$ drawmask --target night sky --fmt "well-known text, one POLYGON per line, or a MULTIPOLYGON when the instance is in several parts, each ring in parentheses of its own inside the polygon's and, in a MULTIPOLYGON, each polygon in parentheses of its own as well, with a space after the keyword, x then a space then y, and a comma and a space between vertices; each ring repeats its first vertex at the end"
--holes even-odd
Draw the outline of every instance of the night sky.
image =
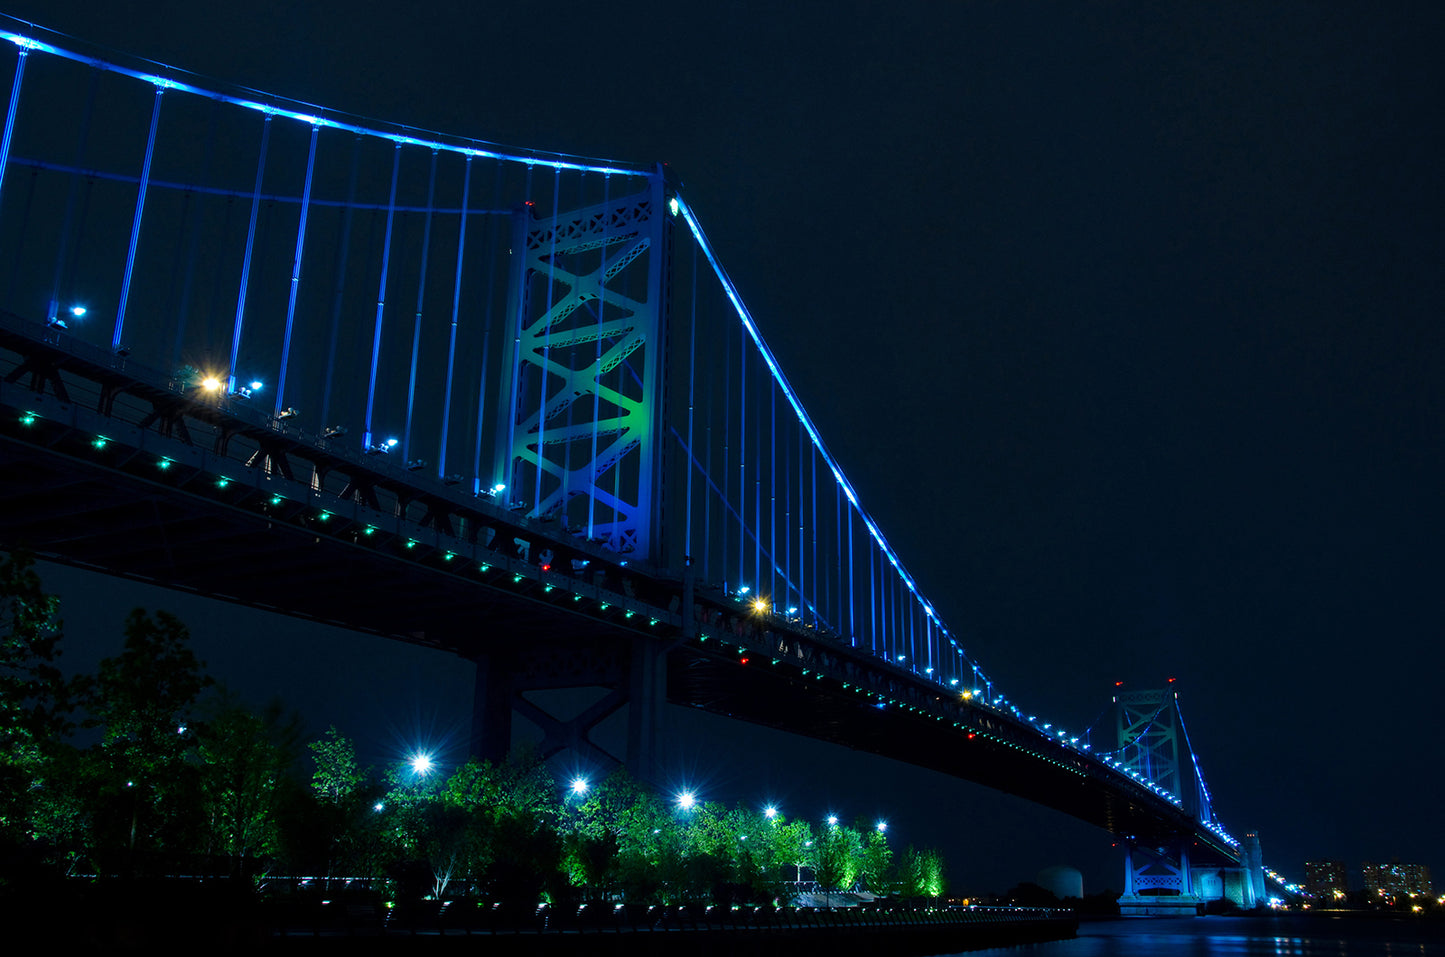
MULTIPOLYGON (((1298 880, 1306 858, 1424 861, 1445 881, 1438 679, 1445 669, 1442 609, 1445 188, 1442 184, 1445 8, 1437 3, 922 3, 598 3, 385 5, 366 0, 213 4, 6 0, 6 12, 115 49, 355 114, 539 149, 671 165, 772 347, 867 507, 942 616, 1013 701, 1072 729, 1093 723, 1118 679, 1140 689, 1177 677, 1189 732, 1226 827, 1260 832, 1267 863, 1298 880)), ((679 713, 670 751, 712 798, 752 801, 765 786, 794 814, 889 815, 901 840, 944 847, 959 891, 1001 890, 1052 863, 1081 867, 1088 891, 1122 882, 1107 834, 972 785, 717 719, 679 713)), ((56 570, 77 665, 112 651, 129 604, 169 607, 188 618, 214 674, 254 697, 276 690, 320 727, 335 720, 380 762, 416 733, 465 735, 471 673, 458 659, 56 570)))

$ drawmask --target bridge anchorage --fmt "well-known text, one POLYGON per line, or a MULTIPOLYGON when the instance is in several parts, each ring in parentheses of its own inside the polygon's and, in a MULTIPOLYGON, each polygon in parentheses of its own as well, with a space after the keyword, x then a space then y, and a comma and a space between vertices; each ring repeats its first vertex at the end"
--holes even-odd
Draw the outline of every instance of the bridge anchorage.
POLYGON ((1257 853, 1218 826, 1171 692, 1119 694, 1118 734, 1107 752, 1022 710, 993 680, 935 609, 853 489, 767 344, 677 182, 664 169, 529 151, 359 119, 259 93, 200 87, 193 75, 90 50, 22 23, 0 20, 0 68, 12 78, 0 162, 0 549, 28 545, 42 557, 437 649, 476 664, 473 751, 496 758, 508 749, 515 714, 541 727, 545 754, 571 750, 590 763, 625 760, 641 778, 654 778, 665 703, 680 704, 896 758, 1057 808, 1126 839, 1129 906, 1146 913, 1226 897, 1257 903, 1257 853), (538 693, 559 688, 602 689, 594 703, 572 716, 551 714, 538 693), (594 737, 603 721, 627 708, 625 752, 616 758, 594 737))

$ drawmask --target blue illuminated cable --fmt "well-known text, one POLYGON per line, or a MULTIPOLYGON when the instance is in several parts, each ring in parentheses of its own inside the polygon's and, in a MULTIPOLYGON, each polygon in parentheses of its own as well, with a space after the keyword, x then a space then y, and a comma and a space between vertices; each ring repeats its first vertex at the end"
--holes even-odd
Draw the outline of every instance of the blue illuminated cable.
POLYGON ((322 413, 320 421, 323 428, 330 424, 330 405, 341 314, 355 209, 354 203, 359 175, 361 136, 353 137, 351 163, 346 198, 338 228, 338 251, 333 283, 333 295, 327 343, 327 358, 324 384, 322 392, 322 413))
MULTIPOLYGON (((444 478, 446 473, 455 348, 458 327, 462 272, 465 250, 467 218, 466 212, 469 202, 472 157, 468 156, 464 162, 462 204, 459 216, 457 255, 455 267, 453 297, 450 319, 450 337, 449 341, 445 403, 439 441, 438 464, 437 475, 444 478)), ((479 492, 480 478, 474 465, 473 472, 474 495, 479 492)), ((481 417, 479 409, 478 422, 478 456, 480 443, 480 423, 481 417)), ((485 355, 483 355, 481 377, 485 380, 485 355)), ((420 292, 417 311, 420 316, 420 292)))
MULTIPOLYGON (((729 537, 729 524, 727 516, 729 508, 732 473, 730 468, 731 424, 732 404, 731 400, 732 370, 731 336, 724 334, 723 339, 724 365, 723 380, 724 386, 723 407, 723 459, 722 463, 723 485, 722 504, 725 512, 721 517, 721 528, 722 534, 721 553, 725 591, 728 587, 729 537)), ((733 580, 734 586, 741 583, 742 568, 739 564, 738 579, 733 580)))
MULTIPOLYGON (((590 539, 594 536, 596 499, 599 477, 597 469, 598 438, 603 371, 603 345, 606 316, 606 298, 609 273, 607 266, 611 224, 610 195, 611 175, 604 175, 603 190, 603 232, 599 267, 598 300, 596 307, 597 334, 595 338, 593 363, 590 386, 593 397, 588 483, 586 537, 590 539)), ((689 469, 687 483, 686 537, 689 544, 691 539, 691 469, 689 469)), ((691 444, 691 402, 689 408, 689 447, 691 444)), ((690 396, 694 384, 690 368, 689 379, 690 396)), ((693 309, 693 321, 695 327, 696 305, 694 296, 693 309)), ((690 554, 690 544, 685 547, 685 552, 690 554)))
POLYGON ((545 445, 550 382, 552 373, 550 354, 556 279, 557 244, 561 228, 560 193, 561 171, 554 168, 549 255, 547 259, 547 291, 541 329, 543 338, 538 389, 538 406, 536 430, 536 475, 532 514, 541 516, 543 503, 543 478, 547 462, 545 445))
POLYGON ((393 152, 393 164, 379 281, 374 325, 373 346, 368 385, 365 413, 363 447, 369 450, 373 444, 373 423, 374 401, 383 327, 385 303, 395 216, 395 204, 402 143, 396 142, 393 152))
POLYGON ((17 115, 26 64, 31 47, 21 39, 14 40, 20 45, 7 111, 3 135, 0 139, 0 195, 3 195, 3 187, 4 175, 8 167, 15 120, 17 115))
POLYGON ((761 593, 764 587, 762 561, 762 543, 761 526, 763 514, 761 508, 761 484, 763 460, 762 456, 763 404, 759 395, 756 405, 755 416, 753 470, 754 499, 753 516, 755 527, 753 532, 754 544, 754 580, 757 584, 757 589, 761 593))
MULTIPOLYGON (((505 484, 505 504, 512 504, 518 477, 515 473, 516 458, 515 453, 518 403, 522 385, 521 360, 524 307, 528 291, 526 287, 530 280, 527 273, 526 252, 530 239, 529 234, 534 218, 534 207, 529 200, 514 216, 512 235, 513 254, 519 261, 513 270, 513 280, 517 289, 516 314, 506 316, 507 329, 510 336, 511 378, 508 393, 508 413, 505 425, 506 431, 505 460, 495 464, 498 468, 504 470, 505 478, 500 484, 505 484)), ((527 166, 525 175, 523 195, 530 197, 532 193, 533 167, 527 166)))
POLYGON ((234 321, 228 373, 228 393, 236 390, 238 359, 244 320, 261 194, 261 187, 264 175, 272 123, 272 117, 268 114, 264 118, 246 242, 244 253, 234 321))
MULTIPOLYGON (((771 351, 761 337, 749 312, 712 248, 695 214, 681 196, 677 196, 679 214, 684 217, 696 241, 702 249, 742 325, 753 341, 761 356, 824 460, 832 471, 842 493, 856 506, 857 496, 826 448, 817 430, 788 383, 771 351)), ((911 577, 901 565, 896 563, 896 557, 877 526, 860 508, 860 512, 870 533, 897 566, 903 582, 909 590, 920 602, 924 601, 911 577)), ((925 602, 925 613, 943 627, 933 608, 925 602)))
MULTIPOLYGON (((687 440, 689 452, 693 446, 694 431, 697 307, 697 246, 692 246, 690 309, 688 343, 688 385, 687 440)), ((686 472, 684 523, 684 555, 686 561, 691 562, 693 529, 693 469, 690 465, 686 472)), ((593 440, 592 458, 595 471, 596 449, 597 393, 594 389, 593 440)), ((605 291, 606 275, 604 268, 601 286, 605 291)), ((591 499, 589 495, 589 528, 591 523, 591 499)), ((604 230, 604 265, 607 245, 604 230)), ((598 315, 599 325, 602 319, 602 311, 599 305, 598 315)), ((684 615, 692 615, 692 609, 684 609, 684 615)), ((598 358, 600 361, 600 336, 598 346, 598 358)))
MULTIPOLYGON (((415 304, 411 360, 408 378, 407 400, 403 441, 403 454, 406 461, 412 461, 411 438, 417 368, 423 318, 430 241, 434 214, 434 202, 438 152, 433 150, 430 157, 426 208, 423 220, 423 234, 415 304)), ((443 422, 442 439, 438 454, 438 478, 444 474, 446 450, 446 426, 450 413, 456 329, 453 323, 450 332, 447 366, 443 395, 443 422)))
POLYGON ((277 380, 274 414, 279 416, 284 408, 284 393, 286 385, 295 313, 306 234, 319 127, 312 127, 307 163, 288 300, 281 360, 277 380))
MULTIPOLYGON (((389 140, 398 145, 410 145, 476 157, 481 156, 509 162, 544 166, 559 170, 609 172, 632 176, 648 176, 649 168, 546 151, 512 151, 484 141, 442 135, 401 125, 385 129, 342 113, 268 94, 245 90, 235 93, 225 93, 177 78, 196 76, 186 71, 164 65, 147 63, 165 72, 134 68, 9 30, 0 30, 0 38, 20 46, 22 63, 26 52, 37 51, 86 64, 100 66, 109 72, 137 79, 160 88, 201 96, 271 115, 281 116, 316 126, 338 129, 389 140)), ((18 82, 12 89, 12 101, 18 97, 18 82)), ((0 160, 4 159, 4 148, 0 145, 0 160)))
POLYGON ((739 506, 739 530, 738 569, 741 582, 746 573, 745 549, 746 529, 746 433, 747 425, 746 406, 747 356, 745 344, 745 330, 739 329, 739 379, 738 402, 739 436, 738 448, 739 470, 738 490, 739 506))
MULTIPOLYGON (((482 332, 482 354, 476 374, 478 383, 473 474, 474 493, 480 492, 481 461, 484 425, 487 420, 486 407, 489 363, 495 300, 493 293, 496 264, 496 226, 488 219, 483 249, 483 260, 487 263, 482 332)), ((498 163, 494 166, 492 201, 494 207, 499 203, 502 185, 502 164, 498 163)), ((457 269, 457 280, 453 308, 455 315, 461 286, 462 250, 459 246, 457 269)), ((463 197, 468 195, 471 165, 468 161, 463 197)), ((469 215, 463 202, 464 216, 469 215)), ((507 219, 508 230, 512 220, 507 219)), ((459 243, 464 240, 464 231, 459 243)))
POLYGON ((155 90, 152 113, 129 243, 120 296, 112 339, 112 349, 120 349, 135 261, 153 157, 161 105, 165 87, 158 85, 155 90))
POLYGON ((877 589, 878 572, 875 568, 875 550, 870 541, 868 551, 869 565, 870 618, 869 622, 870 636, 870 647, 874 654, 879 653, 878 642, 880 630, 878 612, 877 589))

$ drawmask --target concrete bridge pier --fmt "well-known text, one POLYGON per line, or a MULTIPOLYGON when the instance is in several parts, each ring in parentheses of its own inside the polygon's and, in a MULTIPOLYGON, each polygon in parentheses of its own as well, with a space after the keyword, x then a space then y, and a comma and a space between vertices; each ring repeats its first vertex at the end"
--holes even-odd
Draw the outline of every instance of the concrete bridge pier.
POLYGON ((1133 842, 1126 843, 1125 890, 1118 901, 1123 916, 1188 916, 1203 913, 1209 904, 1228 901, 1243 910, 1252 910, 1267 903, 1261 849, 1257 835, 1249 832, 1240 844, 1240 864, 1198 866, 1191 861, 1190 848, 1192 841, 1187 837, 1178 838, 1165 847, 1146 847, 1133 842))
POLYGON ((1177 839, 1162 847, 1148 847, 1129 840, 1125 845, 1125 889, 1118 901, 1122 916, 1195 916, 1203 911, 1205 899, 1196 894, 1195 872, 1191 867, 1188 840, 1177 839))

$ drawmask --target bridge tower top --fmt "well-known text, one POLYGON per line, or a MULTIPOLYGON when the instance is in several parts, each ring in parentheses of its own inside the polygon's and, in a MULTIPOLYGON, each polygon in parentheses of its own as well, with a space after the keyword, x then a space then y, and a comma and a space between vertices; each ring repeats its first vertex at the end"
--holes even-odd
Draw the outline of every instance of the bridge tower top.
POLYGON ((1213 820, 1209 798, 1188 740, 1179 708, 1177 691, 1172 677, 1166 687, 1146 690, 1124 690, 1121 683, 1117 684, 1113 695, 1114 739, 1113 743, 1120 761, 1128 771, 1135 772, 1179 798, 1186 813, 1205 824, 1213 820))

